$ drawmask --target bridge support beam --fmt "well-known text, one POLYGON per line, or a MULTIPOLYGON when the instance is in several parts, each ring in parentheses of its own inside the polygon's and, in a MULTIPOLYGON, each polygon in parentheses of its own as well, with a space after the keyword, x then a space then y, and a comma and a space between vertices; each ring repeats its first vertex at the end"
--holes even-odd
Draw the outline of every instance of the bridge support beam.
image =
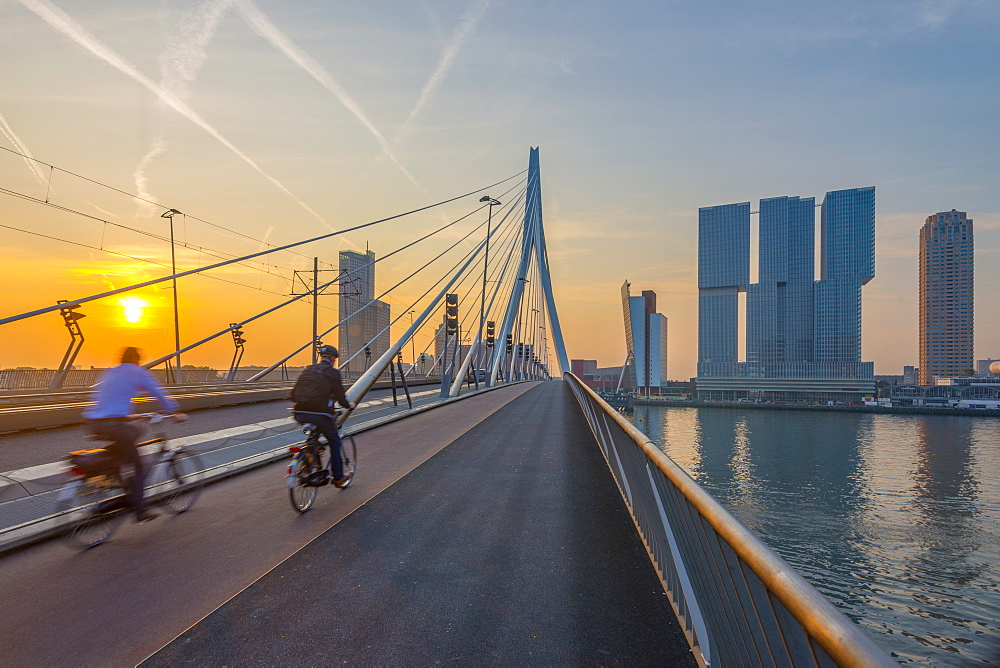
MULTIPOLYGON (((555 348, 561 374, 570 370, 569 364, 553 294, 544 236, 542 212, 539 148, 530 148, 521 259, 517 275, 508 306, 497 337, 498 347, 504 345, 511 331, 520 307, 531 259, 535 259, 546 304, 545 310, 548 316, 552 342, 555 348)), ((491 386, 496 384, 505 356, 499 352, 494 355, 487 382, 491 386)))

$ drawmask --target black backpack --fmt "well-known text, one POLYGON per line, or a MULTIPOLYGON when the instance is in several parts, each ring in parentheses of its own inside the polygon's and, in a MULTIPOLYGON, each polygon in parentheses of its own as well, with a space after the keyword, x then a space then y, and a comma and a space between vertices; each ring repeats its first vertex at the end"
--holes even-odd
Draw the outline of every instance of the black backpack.
POLYGON ((333 382, 331 378, 322 372, 322 365, 316 364, 305 368, 292 389, 291 398, 295 403, 295 409, 311 411, 324 411, 328 408, 333 388, 333 382))

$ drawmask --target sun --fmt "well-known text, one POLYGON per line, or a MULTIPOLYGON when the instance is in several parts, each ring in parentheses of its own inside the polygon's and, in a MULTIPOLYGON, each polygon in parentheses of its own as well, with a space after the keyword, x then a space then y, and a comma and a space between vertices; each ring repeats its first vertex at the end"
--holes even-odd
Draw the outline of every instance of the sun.
POLYGON ((131 324, 140 324, 144 316, 144 310, 150 305, 147 301, 139 297, 131 296, 120 299, 118 303, 123 309, 122 317, 125 322, 131 324))

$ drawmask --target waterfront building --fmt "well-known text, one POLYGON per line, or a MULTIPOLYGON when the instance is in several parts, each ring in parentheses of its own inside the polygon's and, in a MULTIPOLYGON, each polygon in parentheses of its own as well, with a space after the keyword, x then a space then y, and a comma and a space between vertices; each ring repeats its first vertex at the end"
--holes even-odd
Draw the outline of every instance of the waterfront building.
POLYGON ((590 384, 597 372, 597 360, 573 359, 571 362, 571 371, 586 384, 590 384))
POLYGON ((667 318, 656 311, 656 293, 651 290, 642 291, 641 296, 630 296, 630 285, 627 280, 622 287, 622 298, 625 327, 628 371, 631 386, 637 389, 639 394, 647 395, 659 393, 661 387, 667 386, 667 318))
MULTIPOLYGON (((996 364, 1000 365, 1000 359, 985 359, 985 360, 976 360, 976 375, 981 376, 988 377, 995 374, 991 369, 992 365, 996 364)), ((1000 367, 998 365, 996 375, 1000 375, 1000 367)))
POLYGON ((391 316, 389 303, 375 299, 375 251, 359 252, 346 250, 339 252, 339 270, 342 277, 340 282, 339 313, 341 320, 348 318, 338 329, 338 345, 340 356, 341 371, 347 377, 357 377, 390 348, 391 342, 389 327, 391 316), (365 354, 366 347, 371 356, 365 354))
POLYGON ((960 376, 973 368, 973 332, 974 312, 973 289, 973 221, 963 212, 953 210, 928 216, 920 232, 919 253, 919 357, 921 385, 933 385, 936 377, 960 376))
POLYGON ((875 187, 867 187, 827 192, 821 207, 819 279, 815 269, 816 241, 815 199, 789 196, 764 199, 759 202, 757 282, 750 282, 750 202, 700 208, 699 213, 699 352, 697 384, 699 397, 708 399, 817 400, 856 401, 874 392, 874 364, 861 361, 861 290, 874 276, 875 187), (740 360, 739 340, 740 296, 745 291, 745 360, 740 360))
POLYGON ((918 377, 919 369, 916 367, 907 365, 903 367, 903 377, 902 384, 907 385, 916 385, 918 382, 918 377))

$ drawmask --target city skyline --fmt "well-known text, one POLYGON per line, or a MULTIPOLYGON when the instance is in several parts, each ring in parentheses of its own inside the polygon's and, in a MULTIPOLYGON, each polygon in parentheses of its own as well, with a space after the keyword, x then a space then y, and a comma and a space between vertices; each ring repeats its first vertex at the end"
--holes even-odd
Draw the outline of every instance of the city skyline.
MULTIPOLYGON (((210 249, 246 253, 397 214, 500 180, 523 170, 528 146, 540 146, 548 256, 569 356, 616 366, 625 354, 618 287, 625 278, 656 292, 662 311, 671 317, 670 376, 694 377, 697 357, 696 211, 710 202, 749 200, 756 193, 814 193, 868 182, 878 187, 877 277, 864 288, 862 342, 878 373, 894 372, 918 361, 917 231, 930 213, 956 208, 976 220, 976 291, 982 298, 1000 291, 1000 208, 994 186, 1000 179, 1000 75, 992 64, 1000 60, 1000 7, 978 2, 822 2, 805 9, 787 2, 721 9, 696 3, 596 5, 556 2, 542 6, 492 2, 344 5, 217 0, 165 3, 154 8, 117 1, 22 0, 0 4, 0 51, 12 64, 0 96, 0 145, 46 163, 0 151, 0 187, 81 212, 89 218, 3 194, 0 227, 0 301, 6 316, 160 275, 171 260, 163 209, 177 208, 178 267, 207 265, 210 249), (69 173, 116 187, 115 195, 69 173), (928 51, 927 43, 948 43, 948 49, 928 51)), ((122 323, 122 304, 110 299, 85 307, 87 339, 77 363, 106 366, 127 337, 153 358, 172 350, 171 291, 143 291, 142 318, 122 323)), ((189 343, 274 303, 276 295, 219 281, 189 279, 179 285, 181 343, 189 343)), ((415 236, 469 210, 454 209, 312 245, 285 263, 294 270, 337 267, 339 250, 375 250, 380 258, 397 247, 401 231, 415 236)), ((0 366, 55 366, 66 344, 66 331, 57 318, 0 327, 0 366)), ((291 307, 294 325, 259 323, 248 331, 245 364, 268 365, 307 340, 312 313, 305 303, 291 307)), ((975 359, 1000 356, 1000 312, 982 308, 975 324, 975 359)), ((235 266, 223 278, 287 295, 288 285, 235 266)), ((217 364, 231 355, 231 343, 221 341, 185 355, 185 364, 217 364)), ((387 286, 410 272, 401 258, 378 264, 387 286)), ((333 301, 321 299, 321 331, 333 324, 333 301)), ((391 303, 397 313, 422 291, 419 286, 391 303)), ((434 332, 425 332, 417 344, 432 344, 434 332)))

